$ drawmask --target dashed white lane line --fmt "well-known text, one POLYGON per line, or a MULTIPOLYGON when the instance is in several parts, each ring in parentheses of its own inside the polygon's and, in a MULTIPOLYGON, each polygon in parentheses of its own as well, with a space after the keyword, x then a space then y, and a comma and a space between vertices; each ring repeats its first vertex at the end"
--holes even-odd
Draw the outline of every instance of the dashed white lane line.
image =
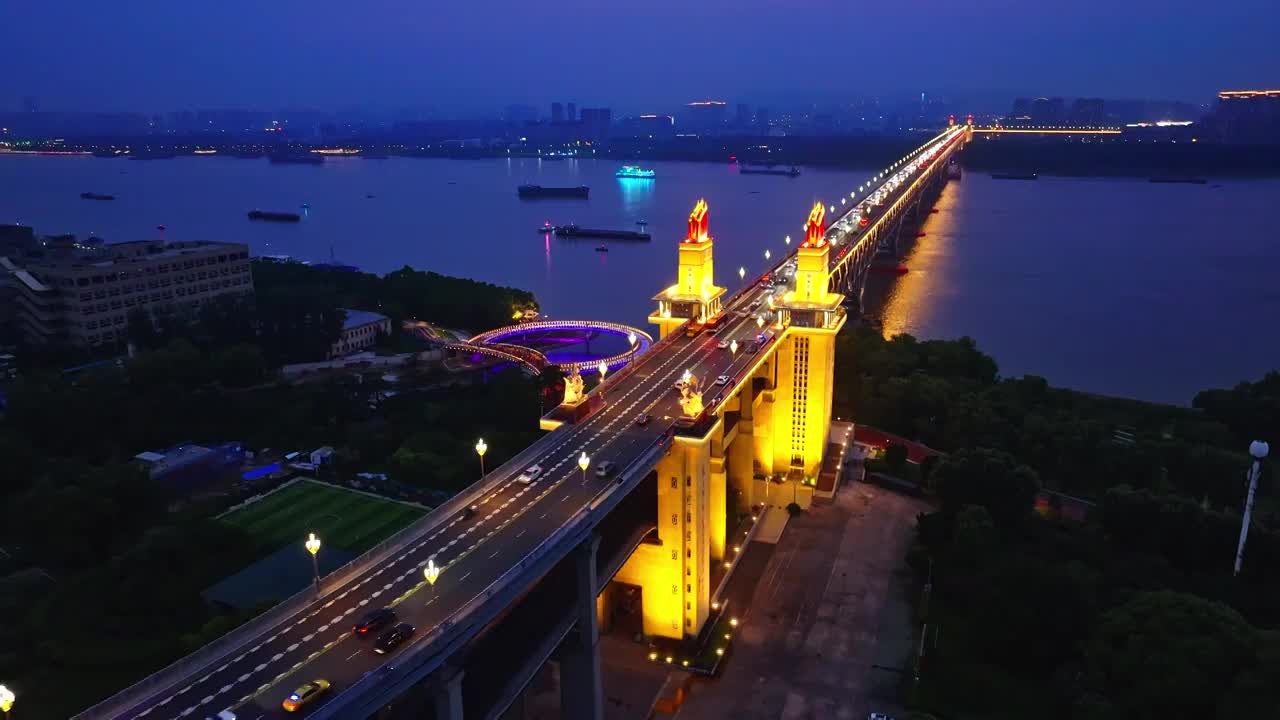
POLYGON ((523 530, 521 530, 521 532, 516 535, 517 539, 522 536, 527 532, 527 529, 523 530))
POLYGON ((499 551, 495 551, 492 555, 489 556, 490 559, 496 558, 500 553, 500 549, 499 551))
MULTIPOLYGON (((323 607, 328 607, 338 600, 344 598, 353 591, 363 586, 375 577, 391 567, 389 565, 381 568, 376 572, 365 578, 353 587, 349 588, 331 600, 320 608, 318 608, 305 617, 309 619, 319 613, 323 607)), ((447 530, 457 524, 458 520, 454 520, 443 528, 439 529, 426 540, 419 543, 396 559, 396 562, 401 562, 411 554, 417 551, 447 530)), ((600 429, 586 438, 586 444, 588 445, 600 438, 612 427, 625 418, 621 415, 603 424, 600 429)), ((556 447, 550 450, 548 454, 557 453, 565 446, 573 442, 584 432, 588 432, 595 429, 592 425, 587 425, 556 447)), ((515 499, 523 495, 539 483, 533 483, 522 488, 502 505, 500 509, 511 505, 515 499)), ((540 500, 565 481, 563 479, 541 490, 534 499, 534 503, 540 500)), ((451 565, 473 550, 483 540, 479 540, 448 564, 451 565)), ((270 638, 267 642, 273 641, 278 636, 288 632, 301 623, 301 621, 285 628, 270 638)), ((553 472, 569 462, 570 458, 567 456, 549 468, 553 472)), ((188 690, 193 686, 189 685, 185 688, 158 705, 163 705, 173 698, 188 690)), ((508 518, 500 524, 504 527, 516 519, 523 512, 518 512, 516 516, 508 518)), ((180 715, 184 717, 196 709, 198 705, 187 708, 180 715)), ((498 495, 510 485, 510 481, 491 496, 487 500, 498 495)), ((478 528, 478 524, 467 529, 461 536, 466 536, 478 528)), ((627 407, 633 406, 641 400, 644 400, 647 393, 642 392, 640 397, 627 407)), ((643 390, 643 386, 638 386, 624 396, 624 398, 637 391, 643 390)), ((349 614, 357 608, 352 606, 342 613, 342 617, 349 614)), ((271 662, 275 662, 283 657, 281 652, 272 657, 271 662)), ((452 546, 457 543, 460 538, 454 538, 444 549, 452 546)), ((205 704, 212 700, 214 696, 207 696, 200 704, 205 704)), ((266 667, 268 663, 263 663, 255 669, 259 672, 266 667)), ((360 606, 367 605, 370 599, 366 598, 359 602, 360 606)), ((323 651, 317 651, 312 653, 309 659, 313 659, 323 651)), ((287 651, 293 651, 299 646, 295 643, 289 647, 287 651)), ((470 570, 459 579, 464 580, 472 574, 470 570)), ((484 540, 490 537, 496 532, 492 530, 485 535, 484 540)), ((259 688, 259 692, 269 687, 271 683, 268 683, 259 688)), ((251 652, 258 650, 265 642, 253 647, 251 652)), ((325 651, 338 641, 336 640, 325 646, 325 651)), ((231 686, 227 686, 218 691, 222 693, 228 690, 231 686)), ((495 510, 486 519, 493 517, 499 512, 495 510)), ((545 512, 538 519, 545 519, 549 513, 545 512)), ((662 368, 677 358, 673 357, 672 359, 663 364, 662 368)), ((566 502, 570 499, 567 495, 561 502, 566 502)), ((522 536, 527 531, 523 530, 516 537, 522 536)), ((434 596, 427 604, 434 602, 436 598, 434 596)), ((303 640, 306 641, 314 637, 314 634, 303 640)), ((304 661, 297 664, 294 669, 306 662, 304 661)), ((241 680, 246 679, 250 674, 246 674, 241 680)), ((389 588, 393 586, 389 584, 384 587, 389 588)), ((381 594, 381 590, 373 596, 381 594)), ((403 579, 404 575, 397 579, 403 579)), ((499 553, 495 552, 494 557, 499 553)), ((435 557, 435 553, 431 557, 435 557)))
POLYGON ((466 579, 471 573, 471 571, 468 571, 468 572, 459 578, 459 582, 466 579))
POLYGON ((345 659, 349 661, 357 656, 361 654, 362 650, 356 650, 358 651, 354 652, 345 659))

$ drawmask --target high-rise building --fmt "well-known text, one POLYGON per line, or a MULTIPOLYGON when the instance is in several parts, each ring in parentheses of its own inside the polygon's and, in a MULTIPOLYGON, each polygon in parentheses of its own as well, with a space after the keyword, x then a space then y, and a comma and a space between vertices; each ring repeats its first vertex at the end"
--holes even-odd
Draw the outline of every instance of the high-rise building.
POLYGON ((1221 142, 1235 144, 1248 144, 1271 145, 1280 144, 1280 90, 1242 90, 1218 92, 1216 106, 1204 120, 1205 126, 1221 142))
POLYGON ((1077 98, 1073 101, 1068 123, 1071 125, 1078 126, 1097 127, 1105 124, 1105 105, 1103 100, 1098 98, 1077 98))
POLYGON ((23 112, 32 113, 38 112, 39 108, 36 96, 23 96, 23 112))
POLYGON ((686 129, 696 132, 715 132, 724 128, 727 103, 723 101, 710 100, 690 102, 686 105, 681 124, 682 133, 686 129))
POLYGON ((237 243, 138 241, 103 246, 77 243, 72 238, 65 238, 53 252, 44 247, 29 257, 0 257, 0 282, 15 300, 15 321, 22 336, 31 344, 67 344, 84 347, 121 342, 127 339, 129 313, 134 310, 188 312, 218 297, 252 295, 253 289, 247 245, 237 243))
POLYGON ((551 103, 551 122, 554 124, 559 124, 564 122, 564 112, 563 105, 558 102, 551 103))
POLYGON ((761 106, 757 110, 755 116, 755 124, 758 132, 763 135, 768 135, 770 131, 770 113, 769 108, 761 106))
POLYGON ((736 106, 735 123, 735 129, 742 131, 748 130, 752 124, 752 115, 750 106, 745 104, 739 104, 736 106))
POLYGON ((567 105, 567 115, 566 120, 569 122, 576 122, 578 119, 576 103, 570 101, 567 105))
POLYGON ((593 142, 601 142, 609 139, 611 128, 612 116, 610 108, 588 108, 584 107, 581 111, 582 134, 584 138, 593 142))

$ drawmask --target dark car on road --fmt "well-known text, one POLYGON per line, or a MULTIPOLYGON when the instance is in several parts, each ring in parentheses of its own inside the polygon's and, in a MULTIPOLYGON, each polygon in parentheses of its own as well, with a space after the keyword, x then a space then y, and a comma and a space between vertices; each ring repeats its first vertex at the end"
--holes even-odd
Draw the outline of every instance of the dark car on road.
POLYGON ((637 425, 642 426, 646 425, 651 419, 651 415, 647 413, 643 413, 637 417, 635 421, 637 425))
POLYGON ((375 652, 382 654, 388 653, 410 638, 416 630, 414 626, 408 623, 399 623, 391 629, 378 638, 374 648, 375 652))
POLYGON ((386 607, 371 611, 364 615, 353 627, 353 633, 357 635, 363 636, 380 629, 390 624, 395 621, 397 617, 395 612, 391 608, 386 607))

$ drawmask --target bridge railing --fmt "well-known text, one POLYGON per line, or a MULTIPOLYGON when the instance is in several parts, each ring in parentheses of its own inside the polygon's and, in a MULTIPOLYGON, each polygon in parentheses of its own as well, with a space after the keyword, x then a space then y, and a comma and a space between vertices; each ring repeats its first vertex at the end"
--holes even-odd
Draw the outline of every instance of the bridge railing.
POLYGON ((378 669, 367 673, 350 687, 316 709, 310 716, 314 720, 340 719, 352 717, 351 703, 366 703, 362 710, 370 710, 369 704, 379 704, 387 692, 401 691, 417 682, 441 665, 457 644, 465 641, 469 630, 482 623, 488 622, 488 618, 479 618, 472 622, 470 618, 505 590, 528 570, 551 560, 558 562, 560 558, 549 558, 552 552, 568 543, 572 547, 586 539, 597 523, 596 515, 618 488, 633 480, 636 470, 647 470, 665 451, 667 439, 657 439, 619 473, 617 481, 598 491, 589 503, 578 511, 543 541, 531 549, 523 558, 402 652, 395 665, 385 664, 378 669))
POLYGON ((456 516, 465 508, 477 502, 514 473, 533 463, 542 452, 539 441, 529 446, 467 489, 446 501, 416 522, 384 540, 321 579, 320 593, 310 586, 217 639, 74 716, 73 720, 96 720, 112 718, 177 686, 192 675, 232 655, 268 634, 276 627, 334 594, 353 580, 397 553, 403 544, 414 542, 456 516))

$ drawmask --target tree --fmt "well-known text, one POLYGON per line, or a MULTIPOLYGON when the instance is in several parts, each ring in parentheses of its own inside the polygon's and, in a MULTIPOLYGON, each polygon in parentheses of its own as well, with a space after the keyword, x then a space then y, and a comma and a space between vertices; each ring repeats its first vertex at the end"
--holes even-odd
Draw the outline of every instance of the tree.
POLYGON ((884 457, 885 462, 889 469, 899 474, 907 462, 908 456, 908 451, 905 445, 898 443, 891 443, 885 448, 884 457))
POLYGON ((1085 645, 1086 672, 1091 687, 1110 702, 1120 716, 1137 720, 1204 717, 1212 715, 1234 684, 1239 673, 1254 662, 1255 631, 1238 613, 1224 605, 1170 590, 1135 594, 1129 601, 1102 615, 1085 645))
POLYGON ((1010 528, 1022 520, 1031 509, 1039 487, 1039 481, 1034 471, 1018 462, 1007 453, 985 448, 959 451, 943 459, 934 471, 935 485, 941 498, 944 512, 954 515, 963 505, 980 505, 988 511, 995 525, 1000 528, 1010 528))

